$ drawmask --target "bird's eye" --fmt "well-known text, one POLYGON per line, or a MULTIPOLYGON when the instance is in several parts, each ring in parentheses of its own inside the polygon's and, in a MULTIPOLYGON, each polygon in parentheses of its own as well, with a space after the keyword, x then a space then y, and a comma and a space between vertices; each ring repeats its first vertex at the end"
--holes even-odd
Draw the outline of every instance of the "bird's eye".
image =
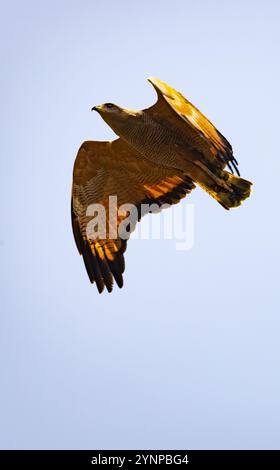
POLYGON ((106 103, 106 107, 109 108, 111 108, 115 106, 111 103, 106 103))

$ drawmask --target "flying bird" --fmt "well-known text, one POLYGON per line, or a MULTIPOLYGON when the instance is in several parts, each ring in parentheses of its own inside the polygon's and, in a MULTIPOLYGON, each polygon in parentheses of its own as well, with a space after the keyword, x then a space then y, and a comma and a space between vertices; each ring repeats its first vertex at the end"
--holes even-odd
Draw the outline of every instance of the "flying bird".
POLYGON ((165 204, 176 204, 194 189, 197 184, 210 194, 214 199, 226 209, 239 206, 243 200, 249 197, 252 183, 241 178, 231 145, 205 116, 180 93, 155 77, 148 79, 157 92, 157 101, 153 106, 139 111, 125 108, 112 103, 107 103, 93 107, 119 137, 113 141, 86 141, 81 145, 74 163, 72 193, 72 224, 74 236, 79 253, 83 256, 84 263, 91 283, 95 283, 100 294, 106 288, 111 293, 114 280, 119 287, 123 287, 124 257, 128 238, 117 232, 115 237, 110 236, 109 203, 109 196, 116 195, 117 201, 116 226, 120 226, 127 216, 127 211, 121 209, 122 205, 127 203, 134 204, 138 211, 137 221, 144 214, 140 212, 141 205, 154 203, 161 207, 165 204), (95 237, 89 236, 88 226, 97 214, 89 211, 90 205, 99 203, 105 210, 105 216, 102 220, 105 235, 95 237), (226 165, 231 172, 225 170, 226 165))

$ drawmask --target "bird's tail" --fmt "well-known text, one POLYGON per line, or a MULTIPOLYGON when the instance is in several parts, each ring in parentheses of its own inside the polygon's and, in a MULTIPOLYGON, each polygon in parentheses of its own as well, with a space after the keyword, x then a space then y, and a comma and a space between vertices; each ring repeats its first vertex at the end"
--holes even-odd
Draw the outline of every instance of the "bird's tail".
POLYGON ((210 195, 226 209, 228 209, 240 206, 243 201, 250 196, 252 183, 248 181, 237 176, 231 174, 226 171, 222 171, 219 179, 220 181, 220 185, 217 181, 214 185, 207 177, 206 181, 200 182, 199 183, 210 195))

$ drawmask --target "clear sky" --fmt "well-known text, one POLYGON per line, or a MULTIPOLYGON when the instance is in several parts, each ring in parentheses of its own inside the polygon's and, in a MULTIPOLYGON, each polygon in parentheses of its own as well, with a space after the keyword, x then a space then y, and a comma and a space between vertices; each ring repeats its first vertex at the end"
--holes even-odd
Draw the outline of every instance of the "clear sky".
POLYGON ((278 1, 106 1, 26 1, 2 2, 1 13, 1 216, 0 242, 1 272, 0 361, 1 372, 0 429, 0 447, 12 449, 200 448, 279 448, 280 423, 279 270, 279 5, 278 1), (96 113, 89 113, 93 105, 108 101, 134 108, 147 107, 155 101, 154 91, 145 79, 150 76, 157 76, 181 91, 211 119, 232 144, 243 176, 255 182, 253 195, 241 208, 227 212, 199 188, 183 204, 195 204, 195 234, 193 250, 177 252, 171 240, 130 240, 126 254, 125 288, 100 296, 90 283, 73 241, 70 222, 70 196, 73 161, 82 140, 109 140, 114 135, 96 113))

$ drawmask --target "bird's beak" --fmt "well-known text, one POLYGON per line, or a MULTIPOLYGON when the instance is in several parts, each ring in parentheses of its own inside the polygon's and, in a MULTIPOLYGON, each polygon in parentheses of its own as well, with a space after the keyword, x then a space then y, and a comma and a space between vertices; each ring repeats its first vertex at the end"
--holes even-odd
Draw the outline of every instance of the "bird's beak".
POLYGON ((99 106, 94 106, 91 110, 91 111, 95 110, 94 111, 100 112, 101 108, 100 104, 99 106))

